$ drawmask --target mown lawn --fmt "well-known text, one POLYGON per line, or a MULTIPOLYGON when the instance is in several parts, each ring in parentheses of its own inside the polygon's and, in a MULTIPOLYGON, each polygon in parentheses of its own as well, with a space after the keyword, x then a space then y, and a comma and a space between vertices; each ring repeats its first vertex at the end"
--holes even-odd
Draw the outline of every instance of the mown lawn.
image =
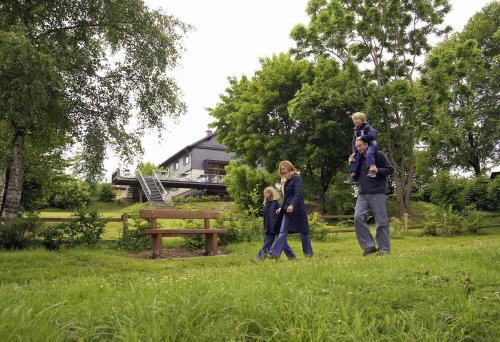
MULTIPOLYGON (((390 256, 362 258, 353 234, 335 234, 330 242, 312 242, 316 255, 311 259, 268 261, 257 263, 252 260, 259 247, 257 243, 228 246, 233 253, 226 256, 171 260, 148 260, 131 257, 119 251, 103 248, 97 250, 75 249, 52 252, 40 250, 17 252, 0 252, 0 340, 61 341, 65 340, 218 341, 236 340, 317 341, 339 340, 354 341, 442 341, 498 341, 500 335, 500 230, 489 229, 485 235, 448 238, 411 236, 393 240, 393 252, 390 256)), ((292 241, 292 246, 299 252, 299 241, 292 241)))

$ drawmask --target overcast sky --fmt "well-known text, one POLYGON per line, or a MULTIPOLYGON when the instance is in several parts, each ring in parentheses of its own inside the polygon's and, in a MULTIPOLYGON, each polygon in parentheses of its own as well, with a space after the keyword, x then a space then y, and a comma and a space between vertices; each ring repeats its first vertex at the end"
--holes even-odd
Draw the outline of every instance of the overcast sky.
MULTIPOLYGON (((227 76, 252 75, 259 66, 258 57, 270 56, 274 53, 285 52, 294 44, 288 35, 295 24, 309 21, 304 11, 308 0, 214 0, 210 1, 198 0, 145 0, 147 5, 154 8, 162 8, 167 12, 192 25, 195 29, 184 40, 186 49, 179 68, 175 69, 173 74, 184 94, 183 98, 188 108, 187 113, 176 123, 170 122, 161 140, 155 132, 145 136, 142 142, 145 150, 142 160, 158 164, 185 146, 203 137, 212 119, 205 109, 215 106, 228 84, 227 76)), ((471 16, 487 4, 490 0, 451 0, 452 10, 446 17, 445 24, 451 25, 455 31, 461 30, 471 16)), ((119 166, 124 167, 116 156, 110 155, 105 163, 108 181, 112 171, 119 166)))

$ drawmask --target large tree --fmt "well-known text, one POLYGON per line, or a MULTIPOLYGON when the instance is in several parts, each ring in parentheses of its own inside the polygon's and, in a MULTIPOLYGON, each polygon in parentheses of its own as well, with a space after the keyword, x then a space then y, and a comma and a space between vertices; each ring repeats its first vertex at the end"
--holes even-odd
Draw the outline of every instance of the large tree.
POLYGON ((382 148, 386 150, 395 170, 393 177, 396 187, 396 194, 401 212, 408 212, 414 172, 414 148, 419 140, 419 129, 422 116, 416 101, 427 101, 419 95, 420 91, 415 83, 415 72, 419 66, 419 56, 430 50, 429 35, 440 35, 451 29, 441 27, 444 15, 451 9, 447 0, 417 0, 413 1, 391 0, 372 0, 366 1, 344 0, 311 0, 306 8, 311 20, 307 25, 298 24, 292 31, 292 36, 296 41, 297 46, 292 50, 299 58, 314 55, 328 56, 344 63, 356 62, 366 70, 366 75, 374 83, 368 115, 381 133, 382 148))
POLYGON ((339 170, 347 171, 346 157, 351 153, 352 125, 351 114, 364 106, 367 96, 367 84, 354 64, 346 64, 343 69, 336 61, 319 57, 314 66, 314 79, 310 84, 306 83, 290 102, 289 107, 292 118, 300 123, 299 139, 304 142, 303 148, 305 152, 305 162, 308 173, 312 175, 317 187, 316 193, 319 197, 321 210, 326 211, 326 194, 339 170))
POLYGON ((140 137, 145 129, 163 129, 165 116, 177 116, 185 110, 177 85, 167 72, 177 64, 182 48, 181 39, 188 26, 159 10, 151 10, 140 0, 101 1, 97 0, 51 1, 14 0, 0 2, 0 121, 5 122, 12 133, 10 160, 7 164, 7 177, 1 216, 17 216, 19 209, 27 136, 43 136, 47 141, 52 137, 64 137, 80 149, 82 163, 80 167, 91 181, 102 175, 102 163, 108 147, 113 148, 124 158, 131 158, 141 152, 140 137), (137 129, 127 130, 135 111, 137 129))
POLYGON ((352 132, 352 122, 349 116, 363 105, 368 93, 366 83, 354 64, 345 65, 343 69, 338 63, 330 59, 320 58, 313 62, 292 59, 287 53, 276 56, 262 59, 262 67, 252 78, 230 79, 230 86, 221 97, 221 102, 209 112, 215 119, 213 125, 218 130, 218 139, 241 157, 243 162, 255 166, 260 165, 274 173, 280 160, 289 159, 301 170, 307 184, 314 186, 314 195, 318 195, 323 209, 325 208, 325 195, 335 175, 340 168, 347 168, 346 159, 350 152, 352 132))
POLYGON ((435 167, 444 169, 455 168, 471 171, 478 177, 484 173, 488 166, 500 162, 500 105, 498 99, 500 92, 500 2, 493 2, 471 18, 463 31, 448 38, 433 49, 427 57, 422 78, 428 93, 432 94, 437 105, 436 113, 432 118, 432 125, 425 135, 429 148, 427 152, 435 167))
POLYGON ((269 171, 276 170, 279 160, 288 159, 296 163, 298 167, 303 167, 304 141, 299 139, 305 134, 298 121, 291 117, 288 104, 305 83, 311 82, 313 78, 313 65, 306 61, 297 61, 292 59, 285 53, 268 58, 263 58, 261 62, 262 66, 252 78, 244 76, 239 79, 229 78, 230 85, 225 94, 220 96, 221 101, 213 108, 208 111, 215 119, 212 126, 217 128, 218 139, 230 149, 236 151, 237 156, 241 157, 243 162, 253 166, 261 165, 269 171))

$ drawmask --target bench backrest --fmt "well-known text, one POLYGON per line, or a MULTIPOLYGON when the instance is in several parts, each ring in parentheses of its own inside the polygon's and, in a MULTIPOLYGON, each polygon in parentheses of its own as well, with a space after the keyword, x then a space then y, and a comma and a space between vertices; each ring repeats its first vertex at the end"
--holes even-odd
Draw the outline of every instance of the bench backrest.
POLYGON ((221 217, 222 213, 215 211, 191 211, 185 210, 181 211, 177 210, 139 210, 139 217, 145 219, 216 219, 221 217))

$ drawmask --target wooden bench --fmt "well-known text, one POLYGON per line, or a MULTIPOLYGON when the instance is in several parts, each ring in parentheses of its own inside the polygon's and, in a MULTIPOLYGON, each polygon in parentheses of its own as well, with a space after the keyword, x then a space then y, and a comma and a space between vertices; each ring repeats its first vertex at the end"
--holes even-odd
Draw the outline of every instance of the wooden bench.
POLYGON ((141 210, 139 213, 139 217, 149 221, 150 229, 145 230, 145 234, 152 236, 152 257, 155 258, 161 256, 162 250, 162 238, 168 236, 181 236, 198 235, 203 234, 205 237, 205 249, 206 255, 217 255, 218 244, 217 239, 218 235, 227 233, 227 230, 223 229, 210 229, 210 219, 216 219, 221 217, 221 213, 213 211, 187 211, 165 210, 141 210), (158 219, 204 219, 204 229, 158 229, 157 224, 158 219))

